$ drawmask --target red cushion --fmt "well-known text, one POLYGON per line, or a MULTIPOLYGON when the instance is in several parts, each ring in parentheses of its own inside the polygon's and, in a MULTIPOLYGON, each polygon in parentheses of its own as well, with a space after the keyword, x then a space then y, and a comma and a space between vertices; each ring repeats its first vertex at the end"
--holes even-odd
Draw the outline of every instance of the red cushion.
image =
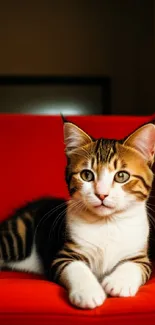
MULTIPOLYGON (((68 198, 67 188, 64 179, 65 158, 64 153, 62 121, 60 117, 39 116, 9 115, 0 115, 0 148, 1 158, 0 162, 1 170, 1 179, 0 195, 1 199, 0 210, 0 217, 2 221, 15 208, 29 200, 44 195, 51 195, 68 198)), ((59 286, 48 282, 43 278, 33 275, 21 273, 5 272, 0 272, 0 279, 1 300, 0 305, 0 324, 21 324, 25 325, 46 324, 71 324, 75 321, 81 324, 104 324, 108 325, 117 324, 146 324, 151 325, 155 324, 155 273, 149 282, 141 288, 136 297, 130 298, 108 298, 104 304, 100 307, 91 311, 84 310, 79 310, 71 306, 68 302, 65 290, 59 286)), ((122 138, 137 127, 153 118, 154 117, 138 117, 81 116, 77 117, 70 117, 70 120, 82 127, 94 137, 122 138)))
POLYGON ((22 273, 4 272, 0 272, 0 279, 1 299, 0 308, 0 324, 4 325, 19 324, 28 325, 57 324, 65 325, 63 324, 71 325, 76 321, 77 324, 84 325, 88 324, 125 325, 133 323, 133 325, 140 325, 144 324, 155 325, 155 275, 145 286, 141 287, 136 296, 131 298, 108 298, 101 307, 99 307, 93 310, 79 310, 71 306, 68 302, 66 291, 56 284, 48 282, 42 278, 22 273))

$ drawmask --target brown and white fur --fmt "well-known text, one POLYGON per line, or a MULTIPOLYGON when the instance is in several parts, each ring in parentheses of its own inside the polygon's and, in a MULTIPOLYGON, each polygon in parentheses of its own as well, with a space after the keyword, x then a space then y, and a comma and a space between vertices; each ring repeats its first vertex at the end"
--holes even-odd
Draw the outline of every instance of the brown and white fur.
MULTIPOLYGON (((64 135, 66 147, 66 153, 68 160, 66 176, 68 183, 69 190, 72 195, 68 205, 67 216, 67 224, 68 230, 72 243, 68 245, 68 249, 74 250, 81 258, 69 261, 61 272, 60 281, 69 291, 69 298, 72 304, 82 308, 94 308, 102 304, 108 295, 124 297, 133 296, 136 294, 140 286, 144 284, 150 277, 151 273, 151 265, 148 256, 148 246, 149 226, 146 205, 147 200, 149 196, 153 179, 153 174, 151 168, 154 160, 155 144, 155 126, 151 123, 143 126, 136 131, 123 141, 105 140, 103 139, 95 140, 74 124, 67 122, 64 125, 64 135), (74 201, 77 205, 74 211, 71 207, 74 201)), ((58 259, 59 263, 65 256, 65 250, 60 253, 64 255, 58 259)))

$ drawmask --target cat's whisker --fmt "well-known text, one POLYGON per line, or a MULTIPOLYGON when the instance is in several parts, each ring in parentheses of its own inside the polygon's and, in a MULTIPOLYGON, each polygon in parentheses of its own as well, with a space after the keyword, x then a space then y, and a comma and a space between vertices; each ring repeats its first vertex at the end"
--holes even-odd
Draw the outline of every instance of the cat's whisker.
POLYGON ((147 206, 151 206, 155 207, 155 204, 149 203, 147 203, 147 206))
POLYGON ((150 211, 155 212, 155 210, 151 207, 147 205, 147 209, 150 209, 150 211))
POLYGON ((62 210, 60 214, 58 214, 58 216, 56 218, 54 223, 51 227, 49 234, 49 241, 50 241, 52 233, 53 233, 56 227, 60 220, 60 223, 58 229, 58 231, 61 223, 64 219, 66 213, 66 209, 65 208, 63 212, 62 210))
POLYGON ((50 210, 45 214, 43 216, 36 227, 34 234, 34 239, 35 237, 37 232, 40 225, 50 218, 52 214, 61 208, 66 205, 66 202, 64 202, 62 203, 50 210))
POLYGON ((151 213, 147 211, 147 213, 150 219, 154 221, 155 223, 155 220, 151 213))
MULTIPOLYGON (((71 208, 72 210, 73 208, 75 213, 75 209, 78 208, 78 212, 80 213, 82 211, 79 210, 80 206, 80 203, 82 202, 73 202, 71 208)), ((61 219, 59 227, 58 232, 58 241, 60 237, 59 236, 61 227, 66 213, 66 210, 65 213, 61 215, 61 216, 59 219, 60 221, 60 219, 62 216, 62 221, 61 219)), ((64 234, 65 236, 65 233, 64 234)))
POLYGON ((65 212, 66 214, 66 208, 64 208, 64 210, 59 213, 54 221, 52 225, 52 229, 54 230, 62 214, 63 215, 65 212))
MULTIPOLYGON (((74 209, 74 214, 76 212, 75 209, 78 209, 79 214, 81 211, 79 210, 80 206, 80 202, 77 203, 76 201, 74 206, 74 203, 72 203, 71 209, 74 209)), ((59 241, 59 236, 61 227, 65 216, 65 212, 64 215, 63 213, 59 219, 59 221, 62 216, 63 216, 62 220, 60 221, 60 225, 58 231, 58 239, 59 241)), ((65 232, 64 235, 66 234, 65 232)), ((66 229, 65 230, 66 232, 66 229)))
MULTIPOLYGON (((56 226, 62 217, 61 223, 62 225, 62 222, 65 216, 67 210, 67 206, 63 211, 60 212, 62 213, 59 213, 54 222, 52 225, 52 226, 49 233, 49 240, 50 240, 52 233, 54 230, 56 226)), ((77 202, 73 202, 70 204, 71 208, 71 209, 76 208, 77 204, 77 202)))
POLYGON ((76 213, 78 212, 80 214, 80 212, 82 211, 82 208, 84 207, 84 203, 83 202, 80 202, 76 205, 76 207, 75 207, 76 210, 75 210, 76 213), (81 208, 81 209, 80 209, 81 208), (77 211, 77 212, 76 211, 77 211))
POLYGON ((149 211, 148 214, 150 223, 155 230, 155 220, 149 211))

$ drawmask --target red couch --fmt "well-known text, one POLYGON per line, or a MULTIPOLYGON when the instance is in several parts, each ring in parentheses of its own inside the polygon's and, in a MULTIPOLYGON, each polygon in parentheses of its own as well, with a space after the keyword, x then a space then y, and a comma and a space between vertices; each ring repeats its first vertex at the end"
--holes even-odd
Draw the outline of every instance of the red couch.
MULTIPOLYGON (((51 195, 68 198, 67 188, 64 179, 65 158, 63 140, 63 131, 62 122, 60 117, 38 116, 32 116, 0 115, 0 168, 1 172, 0 177, 0 220, 4 219, 17 207, 32 199, 45 195, 51 195)), ((55 284, 47 282, 44 278, 35 275, 16 272, 0 272, 0 324, 33 325, 44 325, 48 324, 69 325, 75 322, 81 325, 86 324, 96 324, 117 325, 132 324, 140 325, 144 324, 151 325, 155 324, 155 274, 153 274, 151 279, 146 285, 141 288, 136 297, 128 298, 108 298, 102 306, 91 311, 85 310, 79 310, 71 306, 68 302, 65 290, 59 286, 55 284)), ((100 137, 119 138, 123 137, 140 125, 151 119, 151 117, 129 117, 82 116, 78 117, 69 117, 71 121, 75 122, 95 137, 100 137)))

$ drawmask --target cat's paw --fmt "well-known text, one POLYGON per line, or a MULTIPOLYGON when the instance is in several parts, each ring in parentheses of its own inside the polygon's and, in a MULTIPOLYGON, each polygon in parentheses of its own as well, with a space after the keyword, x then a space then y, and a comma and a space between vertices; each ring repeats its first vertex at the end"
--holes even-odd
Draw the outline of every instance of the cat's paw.
POLYGON ((91 286, 83 285, 83 288, 79 288, 78 290, 72 290, 69 294, 69 299, 72 304, 79 308, 88 309, 92 309, 99 306, 103 304, 104 300, 106 299, 106 295, 103 289, 99 283, 94 284, 96 285, 89 285, 91 286))
POLYGON ((102 283, 102 286, 105 291, 107 295, 125 297, 135 296, 141 284, 142 280, 140 268, 135 264, 127 263, 125 263, 121 265, 114 271, 108 276, 105 277, 102 283))

